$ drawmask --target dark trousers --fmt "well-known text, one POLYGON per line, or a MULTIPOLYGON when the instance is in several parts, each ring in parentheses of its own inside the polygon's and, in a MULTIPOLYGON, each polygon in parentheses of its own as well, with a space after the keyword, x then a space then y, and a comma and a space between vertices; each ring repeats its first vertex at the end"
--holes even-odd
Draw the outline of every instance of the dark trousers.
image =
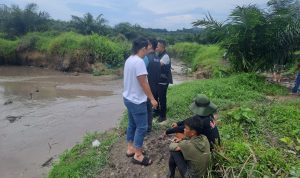
POLYGON ((300 85, 300 72, 298 72, 297 78, 296 78, 294 87, 292 89, 292 93, 297 93, 300 85))
MULTIPOLYGON (((159 104, 158 96, 158 86, 159 88, 158 84, 153 83, 149 83, 151 91, 155 99, 158 103, 159 104)), ((153 115, 158 116, 159 114, 159 105, 158 106, 158 107, 154 109, 152 109, 152 112, 154 113, 151 113, 152 115, 155 114, 153 115)))
POLYGON ((175 170, 177 166, 178 167, 179 173, 183 178, 187 170, 187 163, 182 154, 180 151, 170 151, 169 166, 169 173, 168 178, 174 178, 175 174, 175 170))
POLYGON ((166 118, 166 110, 167 106, 166 105, 167 99, 166 95, 167 95, 168 84, 164 85, 160 84, 158 86, 158 92, 159 102, 160 114, 159 112, 160 116, 160 119, 165 120, 166 118))
POLYGON ((152 129, 152 123, 153 119, 152 112, 152 106, 150 101, 148 98, 147 102, 147 106, 148 120, 148 128, 147 130, 149 133, 152 129))

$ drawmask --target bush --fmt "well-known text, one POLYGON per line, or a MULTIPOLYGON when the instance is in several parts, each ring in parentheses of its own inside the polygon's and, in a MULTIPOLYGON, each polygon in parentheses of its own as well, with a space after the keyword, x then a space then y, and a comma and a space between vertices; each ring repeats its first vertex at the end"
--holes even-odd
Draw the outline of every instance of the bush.
POLYGON ((190 43, 186 42, 184 43, 177 43, 169 48, 168 50, 171 56, 178 58, 186 63, 191 66, 193 62, 193 60, 197 52, 201 46, 199 44, 195 43, 190 43))
POLYGON ((197 71, 200 68, 211 72, 213 77, 214 76, 219 76, 219 73, 223 71, 224 72, 228 70, 229 69, 222 60, 222 55, 223 57, 224 50, 222 49, 217 45, 201 45, 194 43, 177 43, 169 49, 172 58, 172 54, 175 58, 178 58, 183 61, 192 68, 193 71, 197 71))
POLYGON ((5 63, 11 63, 9 64, 15 63, 16 57, 16 52, 17 46, 19 42, 19 40, 12 41, 3 39, 0 38, 0 64, 5 63))

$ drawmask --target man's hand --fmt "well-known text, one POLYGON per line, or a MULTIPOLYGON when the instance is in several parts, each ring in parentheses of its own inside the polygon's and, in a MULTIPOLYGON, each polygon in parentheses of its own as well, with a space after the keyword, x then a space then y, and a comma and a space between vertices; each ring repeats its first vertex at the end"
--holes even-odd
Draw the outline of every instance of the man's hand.
POLYGON ((173 128, 178 127, 177 123, 172 123, 171 127, 173 128))
POLYGON ((154 109, 156 109, 158 105, 158 102, 154 99, 150 100, 153 110, 154 109))
POLYGON ((182 139, 176 137, 172 139, 172 143, 173 142, 177 143, 181 141, 182 139))

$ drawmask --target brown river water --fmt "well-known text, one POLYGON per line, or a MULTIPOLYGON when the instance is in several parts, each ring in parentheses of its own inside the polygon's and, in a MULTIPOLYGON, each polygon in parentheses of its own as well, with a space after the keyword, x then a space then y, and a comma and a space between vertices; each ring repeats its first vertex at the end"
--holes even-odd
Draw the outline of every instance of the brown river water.
MULTIPOLYGON (((77 143, 81 142, 85 133, 97 131, 101 132, 117 126, 122 114, 125 109, 122 99, 122 79, 117 76, 104 76, 96 77, 89 74, 80 73, 77 77, 71 73, 65 73, 51 70, 32 67, 18 67, 0 66, 0 178, 38 178, 46 176, 50 168, 49 166, 41 166, 49 159, 57 160, 59 155, 63 153, 66 149, 70 149, 77 143), (15 118, 10 123, 10 118, 15 118)), ((175 66, 173 74, 175 83, 179 83, 189 79, 180 74, 182 66, 175 66)))

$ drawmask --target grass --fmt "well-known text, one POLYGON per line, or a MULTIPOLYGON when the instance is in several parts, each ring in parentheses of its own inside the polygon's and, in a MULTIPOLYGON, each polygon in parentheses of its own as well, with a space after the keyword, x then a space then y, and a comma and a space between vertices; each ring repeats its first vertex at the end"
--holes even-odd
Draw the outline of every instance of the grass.
POLYGON ((4 59, 14 59, 16 54, 16 49, 19 42, 19 40, 12 41, 3 39, 0 38, 0 60, 1 58, 4 59))
POLYGON ((127 41, 118 41, 112 40, 107 37, 96 35, 98 34, 88 35, 85 36, 74 32, 66 32, 62 33, 50 31, 46 32, 37 32, 29 33, 23 36, 19 40, 13 41, 7 40, 0 38, 0 57, 8 61, 19 53, 31 51, 35 51, 40 52, 45 54, 52 59, 56 56, 67 57, 71 58, 71 63, 78 67, 84 66, 84 62, 89 61, 94 61, 91 63, 101 63, 108 68, 117 68, 123 65, 123 62, 128 53, 130 46, 127 41))
POLYGON ((224 51, 225 50, 221 49, 218 45, 202 45, 194 43, 190 43, 184 42, 186 43, 177 43, 174 45, 170 47, 169 51, 171 54, 171 56, 178 58, 183 61, 191 67, 193 71, 197 71, 200 68, 206 70, 211 71, 213 76, 220 76, 220 72, 228 70, 228 66, 224 65, 224 62, 222 62, 222 58, 224 51))
POLYGON ((181 120, 192 115, 188 108, 194 97, 199 93, 205 93, 214 103, 218 105, 220 110, 219 127, 222 141, 222 145, 214 156, 214 162, 217 166, 211 171, 212 177, 231 177, 239 175, 243 177, 251 175, 254 177, 291 176, 300 176, 300 162, 296 155, 298 143, 300 124, 299 108, 300 100, 275 102, 269 101, 266 96, 286 95, 288 93, 287 89, 279 86, 267 83, 264 78, 254 74, 242 74, 232 76, 228 78, 205 80, 188 82, 177 86, 171 87, 168 93, 168 117, 171 118, 171 122, 181 120))
POLYGON ((80 178, 95 177, 99 172, 99 170, 105 166, 108 159, 109 154, 109 149, 116 141, 118 137, 117 133, 113 131, 109 132, 101 133, 95 133, 86 135, 82 143, 76 145, 70 150, 66 150, 60 157, 59 162, 55 163, 53 167, 50 171, 47 177, 50 178, 64 178, 69 177, 76 178, 76 177, 80 178), (99 147, 92 147, 92 142, 97 138, 101 143, 99 147))
MULTIPOLYGON (((242 74, 224 78, 220 78, 187 82, 182 84, 170 87, 168 93, 168 109, 167 114, 170 122, 179 121, 192 115, 188 108, 194 97, 199 93, 205 93, 213 102, 219 106, 219 129, 221 134, 222 144, 214 155, 214 162, 216 166, 211 171, 210 177, 230 177, 237 176, 244 177, 251 175, 254 177, 283 177, 287 176, 292 177, 300 177, 300 162, 296 155, 297 138, 299 138, 300 122, 300 114, 299 110, 300 100, 275 102, 268 100, 265 96, 284 96, 288 93, 287 89, 277 85, 267 83, 264 78, 256 74, 242 74), (288 137, 293 143, 281 141, 288 137)), ((92 177, 101 171, 106 162, 109 147, 116 141, 117 135, 117 130, 112 133, 101 135, 96 134, 90 135, 85 138, 84 142, 76 146, 62 155, 59 162, 53 168, 49 174, 48 178, 59 177, 92 177), (101 148, 91 148, 91 142, 97 137, 102 142, 101 148)), ((123 134, 127 124, 127 115, 125 114, 119 128, 123 134)), ((166 127, 153 124, 155 129, 163 130, 166 127)))

